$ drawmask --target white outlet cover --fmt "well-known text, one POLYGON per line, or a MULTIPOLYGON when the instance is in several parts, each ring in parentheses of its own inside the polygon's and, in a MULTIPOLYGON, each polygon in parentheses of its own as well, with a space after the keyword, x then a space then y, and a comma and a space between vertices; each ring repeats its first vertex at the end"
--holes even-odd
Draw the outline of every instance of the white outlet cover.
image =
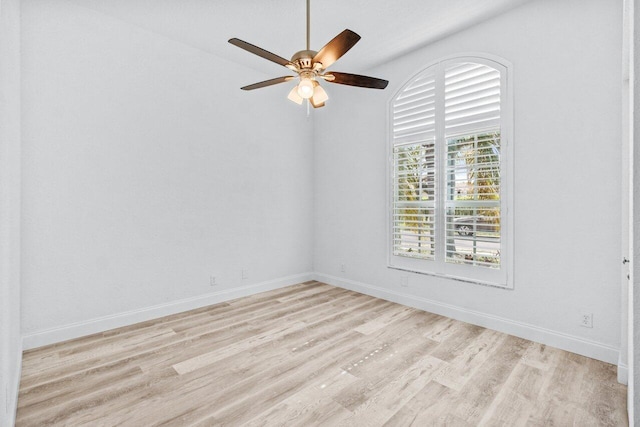
POLYGON ((587 328, 593 328, 593 313, 582 313, 582 314, 580 318, 580 325, 587 328))

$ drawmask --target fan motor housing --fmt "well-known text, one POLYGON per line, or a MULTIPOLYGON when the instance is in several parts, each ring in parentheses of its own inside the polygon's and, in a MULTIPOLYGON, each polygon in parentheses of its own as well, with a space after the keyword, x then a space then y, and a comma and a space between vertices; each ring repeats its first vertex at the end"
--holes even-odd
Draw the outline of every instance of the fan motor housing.
POLYGON ((291 62, 296 65, 301 69, 311 69, 313 65, 313 59, 318 52, 311 50, 303 50, 295 53, 291 58, 291 62))

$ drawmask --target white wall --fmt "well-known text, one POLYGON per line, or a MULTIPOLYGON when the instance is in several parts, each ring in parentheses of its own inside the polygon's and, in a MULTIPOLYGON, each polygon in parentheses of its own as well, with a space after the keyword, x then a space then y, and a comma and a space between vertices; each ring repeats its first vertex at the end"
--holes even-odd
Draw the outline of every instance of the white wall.
POLYGON ((318 115, 315 154, 316 171, 315 267, 322 280, 548 343, 617 364, 620 345, 621 191, 621 59, 622 11, 620 3, 606 0, 535 1, 371 70, 352 70, 391 80, 384 93, 331 86, 328 108, 318 115), (468 52, 484 52, 501 57, 513 63, 515 115, 515 214, 515 289, 510 291, 387 269, 387 206, 389 193, 386 186, 388 102, 410 77, 439 57, 468 52), (593 313, 594 329, 578 326, 582 310, 593 313), (410 275, 408 288, 400 288, 400 275, 410 275))
POLYGON ((20 39, 20 0, 0 0, 0 7, 0 426, 12 426, 15 413, 22 351, 20 323, 20 39))
POLYGON ((622 369, 618 370, 619 381, 624 382, 628 385, 627 402, 629 420, 633 419, 633 381, 629 381, 629 374, 632 369, 633 354, 631 355, 633 344, 628 335, 633 329, 632 322, 633 316, 629 296, 633 296, 633 287, 631 286, 632 264, 633 229, 632 225, 633 213, 633 196, 631 192, 633 175, 632 171, 633 159, 633 128, 631 124, 633 91, 631 83, 633 71, 631 64, 633 58, 634 0, 624 0, 623 5, 622 72, 622 127, 621 131, 622 135, 622 173, 621 190, 622 194, 621 221, 622 228, 621 243, 623 256, 630 261, 623 267, 621 285, 621 342, 619 366, 627 366, 626 370, 622 369), (621 381, 620 373, 624 373, 624 381, 621 381))
POLYGON ((312 269, 312 128, 303 110, 286 99, 288 87, 273 87, 250 93, 240 91, 238 87, 270 77, 138 27, 63 0, 24 0, 22 26, 23 108, 23 328, 27 348, 138 320, 209 303, 245 292, 302 281, 312 269), (209 275, 216 275, 217 287, 209 287, 209 275), (262 285, 247 290, 246 285, 262 285))
POLYGON ((629 54, 628 62, 629 70, 629 104, 628 119, 629 155, 631 168, 630 173, 629 193, 630 201, 630 257, 631 261, 630 272, 630 282, 628 298, 628 341, 629 381, 627 401, 630 425, 640 424, 640 393, 636 390, 640 390, 640 293, 637 289, 640 284, 640 223, 640 149, 636 148, 640 145, 640 91, 637 72, 640 68, 640 55, 637 51, 640 47, 640 29, 637 24, 640 20, 640 8, 635 0, 627 0, 625 4, 626 17, 629 21, 627 35, 628 39, 626 44, 629 54))

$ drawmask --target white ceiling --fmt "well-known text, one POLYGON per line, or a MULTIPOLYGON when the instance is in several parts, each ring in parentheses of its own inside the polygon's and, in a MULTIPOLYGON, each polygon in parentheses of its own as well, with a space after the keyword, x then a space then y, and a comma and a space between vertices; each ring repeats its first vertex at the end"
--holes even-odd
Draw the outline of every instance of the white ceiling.
MULTIPOLYGON (((297 51, 305 48, 305 0, 69 0, 79 6, 86 7, 221 57, 253 68, 262 73, 274 77, 287 74, 287 70, 227 43, 228 38, 237 37, 288 59, 297 51)), ((318 50, 333 37, 347 27, 362 37, 359 43, 330 69, 338 71, 365 74, 368 67, 380 64, 409 51, 518 6, 530 0, 330 0, 311 0, 311 50, 318 50)))

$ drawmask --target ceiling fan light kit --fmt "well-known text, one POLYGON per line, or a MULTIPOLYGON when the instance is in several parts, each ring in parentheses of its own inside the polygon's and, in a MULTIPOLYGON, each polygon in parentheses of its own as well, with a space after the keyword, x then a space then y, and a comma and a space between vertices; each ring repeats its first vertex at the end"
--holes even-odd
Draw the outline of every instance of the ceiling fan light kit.
MULTIPOLYGON (((277 55, 251 44, 236 38, 229 39, 230 43, 247 51, 283 66, 298 74, 299 82, 289 93, 288 99, 301 105, 306 98, 314 108, 322 107, 329 98, 326 92, 319 83, 319 79, 332 83, 368 88, 385 89, 389 81, 372 77, 338 72, 327 72, 326 70, 356 44, 360 40, 360 36, 347 28, 331 40, 318 52, 309 49, 310 31, 310 0, 307 0, 307 40, 306 49, 296 52, 289 61, 277 55)), ((283 76, 242 87, 241 90, 252 90, 290 81, 296 78, 295 76, 283 76)))

